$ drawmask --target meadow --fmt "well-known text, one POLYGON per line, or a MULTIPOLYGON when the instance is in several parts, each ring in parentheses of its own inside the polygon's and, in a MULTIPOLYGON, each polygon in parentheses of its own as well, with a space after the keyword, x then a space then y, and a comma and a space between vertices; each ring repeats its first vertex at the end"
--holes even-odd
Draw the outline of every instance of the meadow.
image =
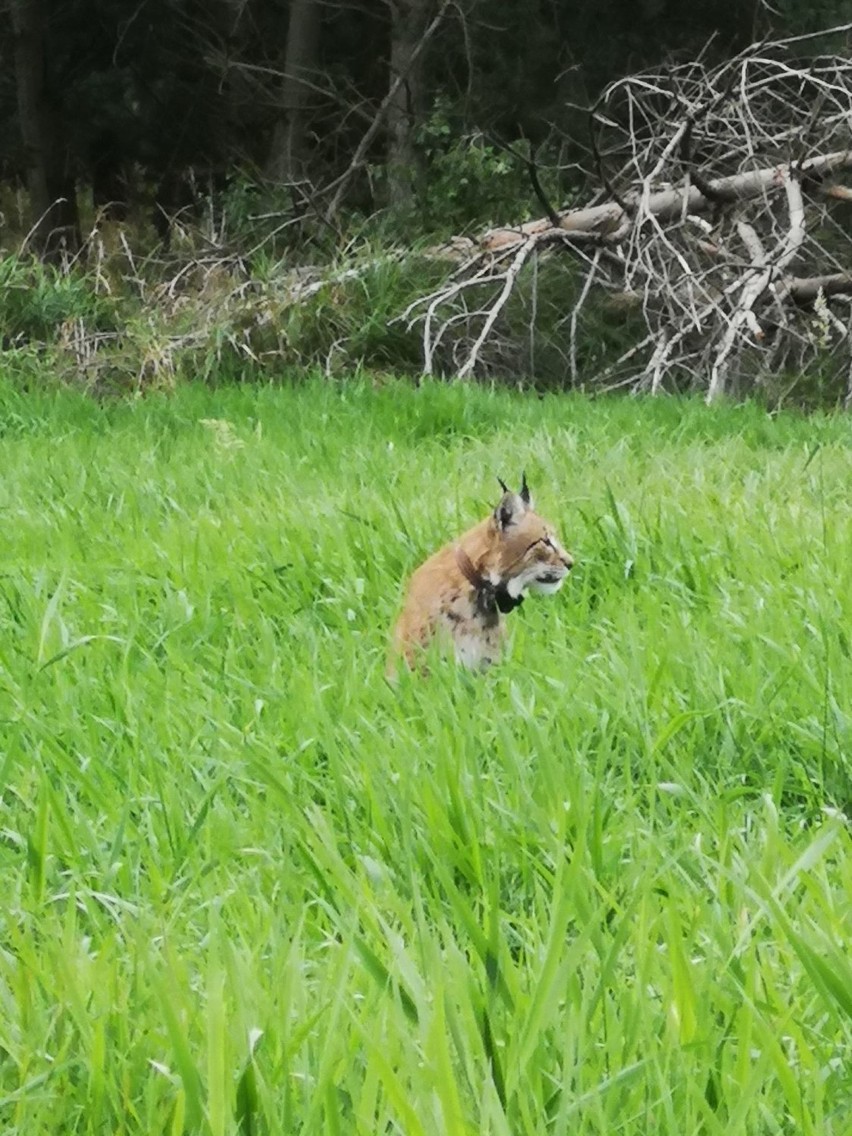
POLYGON ((852 1130, 852 647, 852 418, 766 414, 755 406, 529 396, 466 386, 315 382, 274 387, 202 388, 103 404, 71 392, 0 390, 0 1127, 5 1136, 112 1133, 463 1136, 724 1136, 785 1133, 845 1136, 852 1130), (531 599, 511 618, 511 656, 484 676, 436 660, 429 677, 384 681, 385 645, 405 577, 427 553, 484 515, 497 500, 497 475, 515 483, 522 472, 578 564, 559 596, 531 599))

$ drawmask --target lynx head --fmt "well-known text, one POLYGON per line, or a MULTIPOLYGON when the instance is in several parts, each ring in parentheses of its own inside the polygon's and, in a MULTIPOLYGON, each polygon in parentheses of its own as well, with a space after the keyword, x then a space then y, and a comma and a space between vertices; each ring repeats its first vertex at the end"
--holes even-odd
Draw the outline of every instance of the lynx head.
POLYGON ((537 593, 551 594, 558 591, 573 565, 573 558, 560 542, 553 526, 534 511, 533 502, 524 473, 519 493, 514 493, 499 479, 504 493, 488 521, 491 537, 489 554, 482 565, 483 574, 487 573, 496 586, 504 587, 511 597, 518 598, 528 589, 537 593))

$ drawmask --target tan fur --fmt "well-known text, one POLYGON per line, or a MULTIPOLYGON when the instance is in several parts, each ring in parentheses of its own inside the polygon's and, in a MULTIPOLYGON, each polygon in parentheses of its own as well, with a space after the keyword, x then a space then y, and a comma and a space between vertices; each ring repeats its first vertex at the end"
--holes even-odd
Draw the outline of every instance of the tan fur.
POLYGON ((491 515, 427 559, 411 576, 403 609, 393 632, 388 673, 393 678, 399 657, 413 667, 419 652, 439 633, 452 640, 458 661, 467 666, 488 666, 500 656, 505 638, 505 615, 483 603, 479 590, 463 571, 465 553, 479 578, 508 595, 523 597, 527 589, 548 592, 557 591, 574 562, 571 556, 560 544, 551 525, 533 511, 525 478, 520 495, 506 491, 491 515), (458 549, 463 550, 460 564, 458 549))

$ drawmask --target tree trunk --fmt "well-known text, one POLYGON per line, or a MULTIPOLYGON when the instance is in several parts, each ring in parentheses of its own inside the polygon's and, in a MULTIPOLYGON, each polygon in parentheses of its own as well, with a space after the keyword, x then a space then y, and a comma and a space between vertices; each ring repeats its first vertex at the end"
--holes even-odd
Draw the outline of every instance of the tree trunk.
POLYGON ((280 88, 281 110, 275 125, 267 165, 267 174, 272 180, 282 183, 293 183, 305 178, 308 166, 307 137, 309 83, 318 74, 318 52, 320 40, 321 14, 320 0, 291 0, 283 75, 280 88))
POLYGON ((58 111, 49 96, 45 73, 46 51, 46 26, 41 0, 10 0, 15 49, 14 53, 20 130, 25 152, 28 190, 33 217, 30 244, 44 259, 57 260, 64 251, 76 251, 80 243, 79 223, 74 182, 68 166, 66 147, 58 142, 62 135, 58 122, 58 111))
POLYGON ((422 115, 425 100, 423 86, 423 53, 416 50, 425 30, 430 10, 433 6, 432 0, 391 0, 392 18, 390 56, 390 86, 402 75, 403 79, 392 96, 388 106, 388 148, 387 157, 388 203, 391 207, 406 207, 412 203, 418 175, 418 158, 415 143, 416 130, 422 115))

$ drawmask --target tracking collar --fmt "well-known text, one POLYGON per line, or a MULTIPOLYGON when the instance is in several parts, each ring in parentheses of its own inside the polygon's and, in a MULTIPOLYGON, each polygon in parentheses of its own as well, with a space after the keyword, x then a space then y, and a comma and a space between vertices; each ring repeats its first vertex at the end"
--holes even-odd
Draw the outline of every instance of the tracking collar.
POLYGON ((474 589, 477 612, 483 615, 507 614, 522 604, 524 599, 523 595, 513 596, 509 593, 506 583, 502 582, 496 585, 484 577, 480 571, 476 568, 468 555, 460 546, 456 546, 455 557, 459 569, 474 589))

